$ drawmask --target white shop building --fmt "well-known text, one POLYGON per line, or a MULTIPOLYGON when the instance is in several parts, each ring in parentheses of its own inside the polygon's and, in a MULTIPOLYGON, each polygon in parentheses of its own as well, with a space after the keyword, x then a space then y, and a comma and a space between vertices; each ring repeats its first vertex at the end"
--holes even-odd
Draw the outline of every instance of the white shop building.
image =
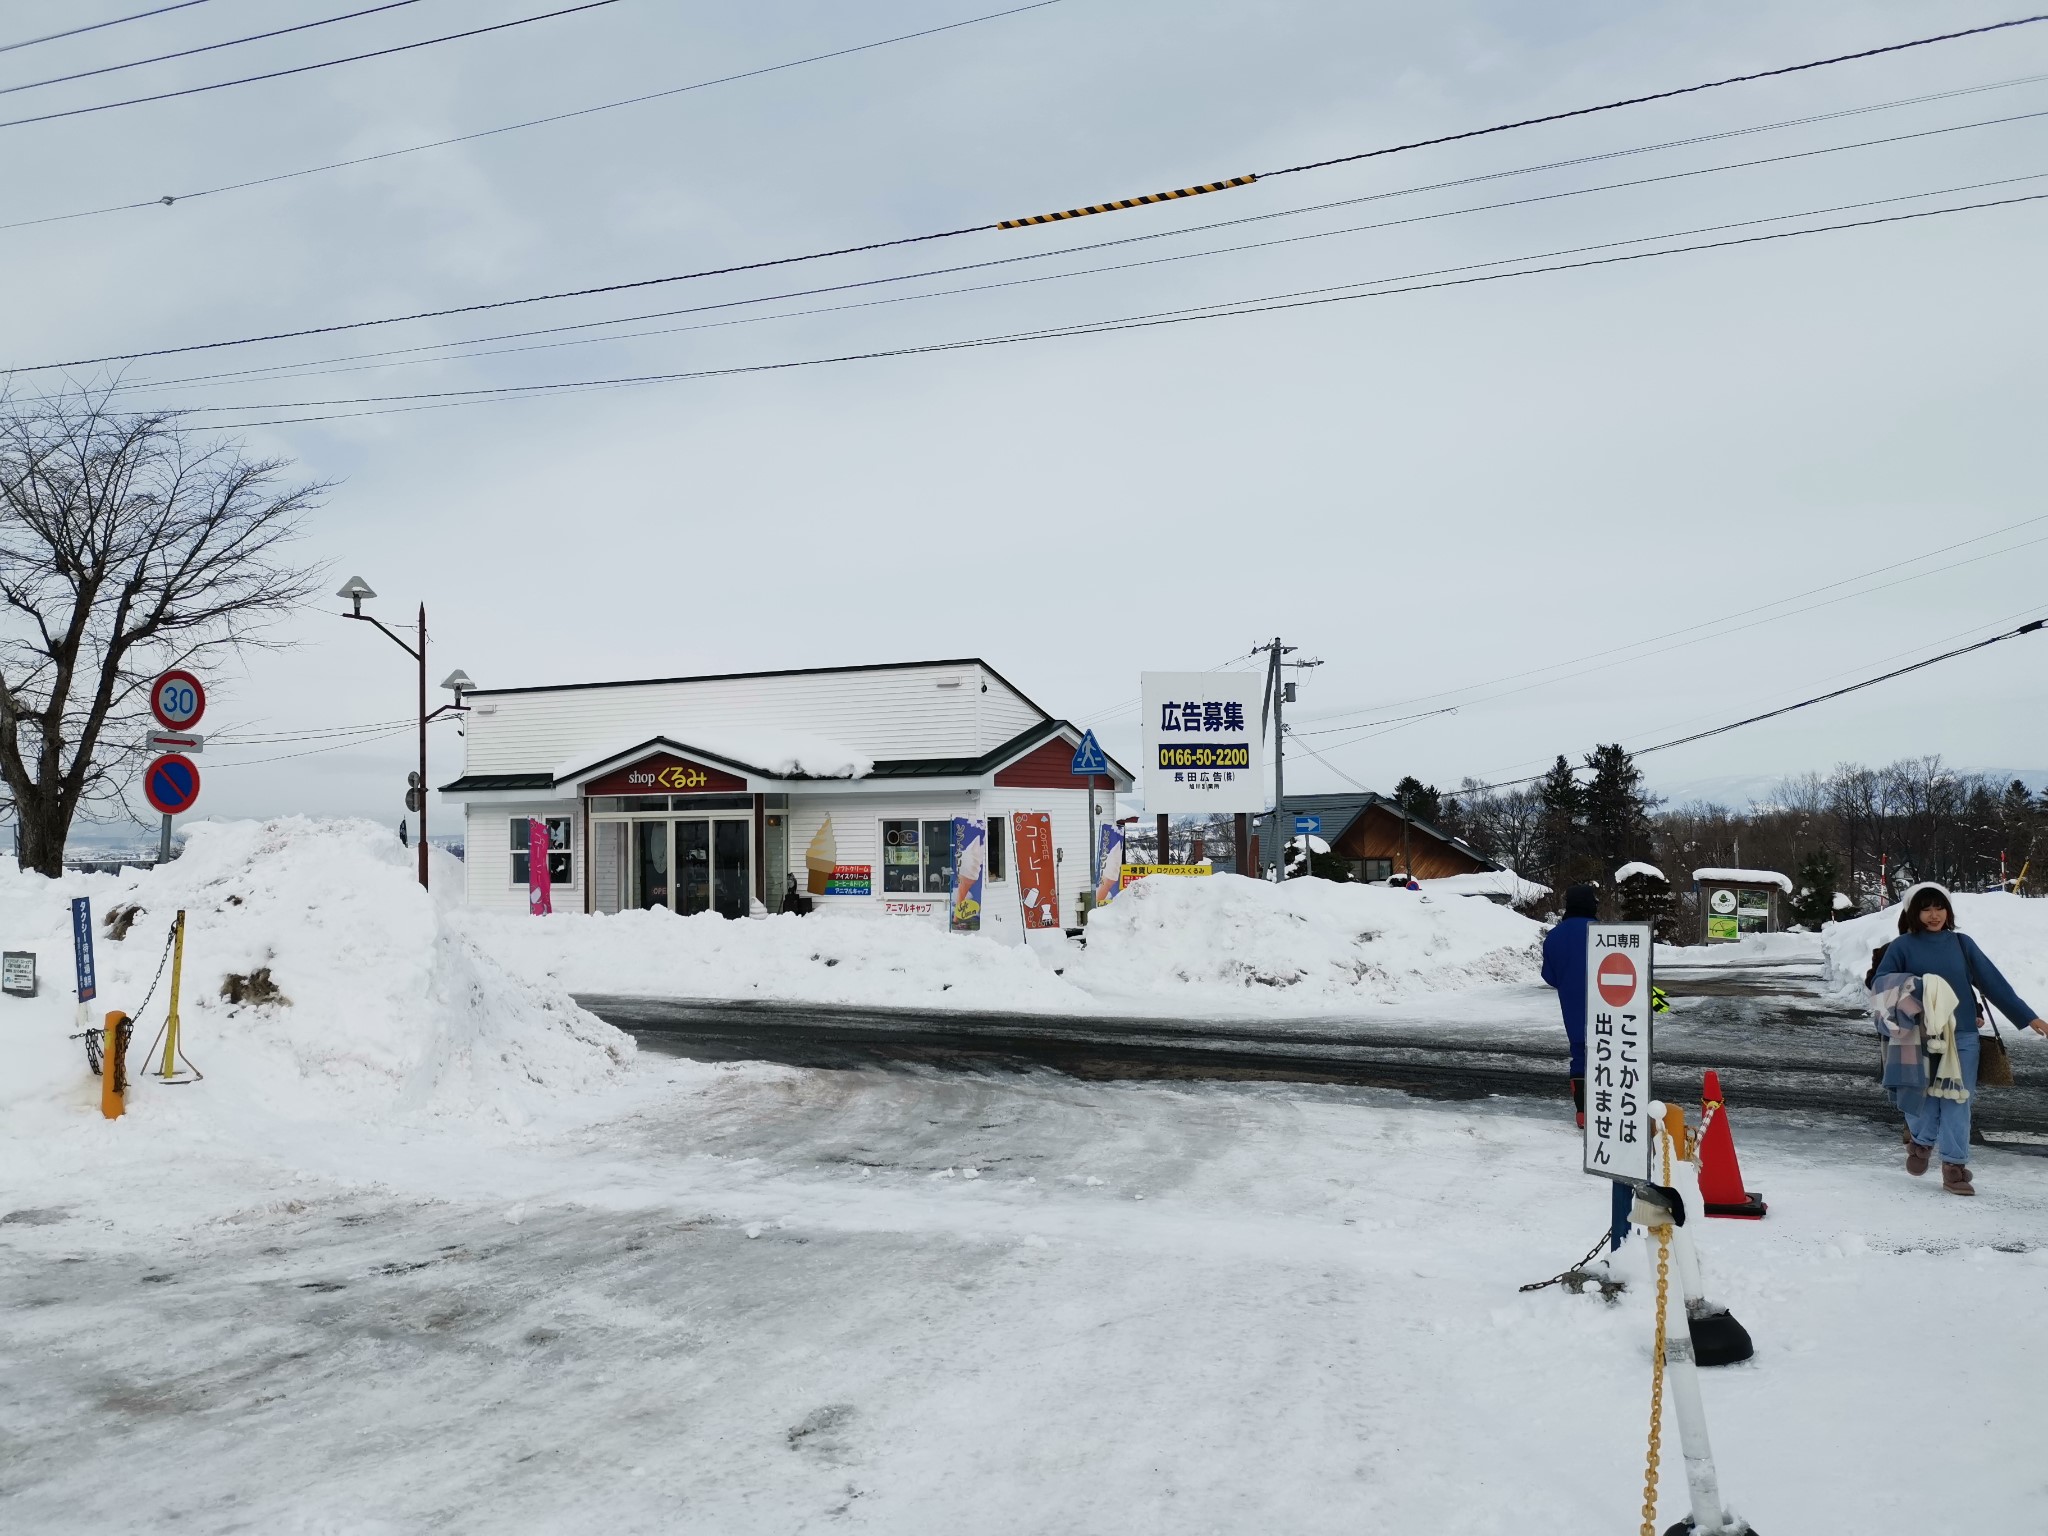
POLYGON ((464 773, 440 792, 465 807, 467 901, 482 907, 526 911, 531 819, 546 822, 555 911, 609 912, 646 907, 738 917, 780 910, 788 893, 808 894, 819 911, 852 906, 942 924, 946 921, 953 817, 981 817, 989 827, 983 931, 1013 942, 1022 938, 1013 824, 1019 812, 1049 815, 1059 921, 1071 927, 1091 881, 1091 852, 1132 776, 1111 759, 1106 773, 1080 777, 1071 770, 1082 730, 1050 715, 982 660, 972 659, 467 691, 464 773))

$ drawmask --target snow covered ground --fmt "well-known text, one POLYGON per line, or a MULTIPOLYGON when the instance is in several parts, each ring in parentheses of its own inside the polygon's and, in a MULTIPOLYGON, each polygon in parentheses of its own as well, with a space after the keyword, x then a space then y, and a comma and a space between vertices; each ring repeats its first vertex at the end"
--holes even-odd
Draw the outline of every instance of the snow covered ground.
MULTIPOLYGON (((0 1098, 0 1521, 31 1532, 663 1532, 1114 1533, 1618 1530, 1635 1526, 1649 1379, 1649 1292, 1639 1279, 1619 1302, 1515 1289, 1577 1259, 1604 1222, 1605 1191, 1576 1172, 1577 1138, 1553 1106, 1421 1103, 1373 1091, 1267 1084, 1100 1084, 1054 1077, 711 1066, 646 1055, 570 1002, 576 922, 527 922, 522 955, 416 889, 405 856, 376 829, 290 821, 209 831, 162 873, 41 882, 0 875, 0 934, 43 956, 44 996, 0 1001, 9 1065, 0 1098), (100 945, 103 1000, 140 999, 176 905, 192 913, 186 1018, 203 1084, 136 1083, 129 1116, 107 1123, 70 1029, 63 902, 75 889, 146 906, 126 940, 100 945), (290 1003, 229 1005, 218 980, 266 965, 290 1003)), ((1711 1284, 1758 1338, 1756 1362, 1708 1377, 1707 1401, 1729 1498, 1765 1530, 2032 1531, 2048 1521, 2034 1426, 2048 1338, 2031 1320, 2048 1277, 2048 1162, 1986 1151, 1974 1202, 1907 1178, 1884 1128, 1739 1116, 1745 1171, 1773 1214, 1702 1232, 1711 1284)), ((1127 948, 1139 997, 1401 996, 1418 1019, 1542 994, 1511 979, 1422 998, 1424 968, 1469 982, 1526 965, 1530 924, 1476 899, 1450 917, 1392 891, 1366 904, 1214 905, 1184 918, 1298 980, 1264 986, 1180 945, 1164 903, 1141 898, 1095 935, 1090 965, 1127 948), (1421 958, 1353 973, 1360 952, 1421 958)), ((713 941, 772 946, 818 986, 843 986, 863 955, 830 924, 649 920, 671 963, 721 975, 713 941)), ((1029 998, 1094 995, 1033 957, 939 934, 904 962, 959 956, 955 987, 1029 998)), ((1675 1436, 1667 1432, 1663 1525, 1683 1512, 1675 1436)), ((905 986, 883 959, 856 986, 905 986)))
MULTIPOLYGON (((159 1100, 211 1091, 144 1087, 141 1113, 53 1146, 9 1147, 0 1202, 0 1508, 19 1531, 504 1532, 1358 1532, 1507 1533, 1634 1529, 1640 1496, 1651 1326, 1639 1252, 1623 1258, 1632 1289, 1617 1302, 1515 1289, 1576 1259, 1601 1226, 1605 1193, 1575 1171, 1576 1138, 1559 1115, 1504 1107, 1423 1105, 1368 1091, 1249 1085, 1107 1086, 1039 1076, 976 1078, 703 1066, 643 1056, 620 1086, 516 1130, 473 1120, 329 1127, 258 1116, 197 1142, 158 1119, 159 1100)), ((2048 1504, 2035 1427, 2048 1333, 2032 1323, 2047 1276, 2043 1163, 1987 1153, 1975 1202, 1906 1178, 1881 1128, 1776 1124, 1740 1122, 1747 1173, 1773 1204, 1765 1223, 1713 1223, 1702 1234, 1711 1285, 1758 1338, 1755 1362, 1707 1375, 1706 1398, 1728 1497, 1764 1530, 1945 1532, 2040 1529, 2048 1504)), ((1674 1435, 1667 1429, 1661 1528, 1684 1512, 1674 1435)))

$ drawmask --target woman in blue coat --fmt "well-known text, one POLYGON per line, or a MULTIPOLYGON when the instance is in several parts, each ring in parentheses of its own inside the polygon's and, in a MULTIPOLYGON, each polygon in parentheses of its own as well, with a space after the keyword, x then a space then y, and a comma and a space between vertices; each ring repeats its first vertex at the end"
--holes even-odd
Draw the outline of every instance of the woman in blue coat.
MULTIPOLYGON (((1958 931, 1947 891, 1928 883, 1910 891, 1899 918, 1900 937, 1891 943, 1877 968, 1874 983, 1891 974, 1941 975, 1956 996, 1955 1037, 1966 1091, 1975 1096, 1980 1054, 1976 994, 1980 989, 1992 1005, 2015 1023, 2023 1019, 2037 1032, 2048 1036, 2048 1023, 2020 999, 2003 976, 1970 938, 1958 931)), ((1967 1165, 1972 1101, 1949 1099, 1915 1089, 1902 1089, 1898 1096, 1911 1140, 1907 1154, 1907 1172, 1918 1177, 1928 1170, 1931 1155, 1938 1149, 1942 1160, 1944 1190, 1961 1196, 1975 1193, 1967 1165)))

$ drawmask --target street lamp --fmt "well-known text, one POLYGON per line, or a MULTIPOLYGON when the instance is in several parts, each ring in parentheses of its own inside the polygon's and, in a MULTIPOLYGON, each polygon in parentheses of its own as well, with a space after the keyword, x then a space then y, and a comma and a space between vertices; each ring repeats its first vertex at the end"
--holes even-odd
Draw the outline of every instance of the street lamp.
POLYGON ((423 889, 429 886, 427 831, 427 726, 434 718, 468 709, 462 702, 462 694, 476 685, 458 668, 441 686, 454 692, 455 702, 427 711, 427 622, 423 603, 419 607, 417 625, 417 646, 409 644, 381 621, 362 611, 363 600, 377 595, 361 577, 353 577, 337 591, 337 596, 350 600, 353 610, 342 617, 371 623, 418 663, 419 767, 417 773, 417 814, 419 818, 418 857, 418 877, 423 889))

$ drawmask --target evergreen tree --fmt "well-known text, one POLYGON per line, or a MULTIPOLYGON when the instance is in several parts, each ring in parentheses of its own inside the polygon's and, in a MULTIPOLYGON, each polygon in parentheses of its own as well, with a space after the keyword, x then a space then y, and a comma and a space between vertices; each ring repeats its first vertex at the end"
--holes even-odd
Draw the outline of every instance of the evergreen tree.
POLYGON ((1582 813, 1589 850, 1598 860, 1607 880, 1625 863, 1646 855, 1650 848, 1649 812, 1654 802, 1641 789, 1642 774, 1620 744, 1600 745, 1583 760, 1592 777, 1581 791, 1582 813))
POLYGON ((1442 797, 1434 785, 1425 784, 1411 775, 1402 778, 1395 787, 1393 797, 1396 804, 1408 815, 1434 825, 1440 825, 1443 815, 1442 797))
POLYGON ((1832 852, 1823 848, 1809 853, 1800 864, 1795 880, 1795 893, 1789 904, 1794 921, 1811 930, 1815 930, 1834 917, 1833 900, 1840 876, 1839 867, 1832 852))
POLYGON ((1585 793, 1567 759, 1560 754, 1538 785, 1541 813, 1537 850, 1541 867, 1537 877, 1560 891, 1583 871, 1582 832, 1585 793))
POLYGON ((1668 882, 1648 873, 1636 872, 1620 883, 1617 889, 1616 908, 1621 921, 1651 924, 1655 942, 1675 944, 1681 942, 1676 897, 1668 882))

